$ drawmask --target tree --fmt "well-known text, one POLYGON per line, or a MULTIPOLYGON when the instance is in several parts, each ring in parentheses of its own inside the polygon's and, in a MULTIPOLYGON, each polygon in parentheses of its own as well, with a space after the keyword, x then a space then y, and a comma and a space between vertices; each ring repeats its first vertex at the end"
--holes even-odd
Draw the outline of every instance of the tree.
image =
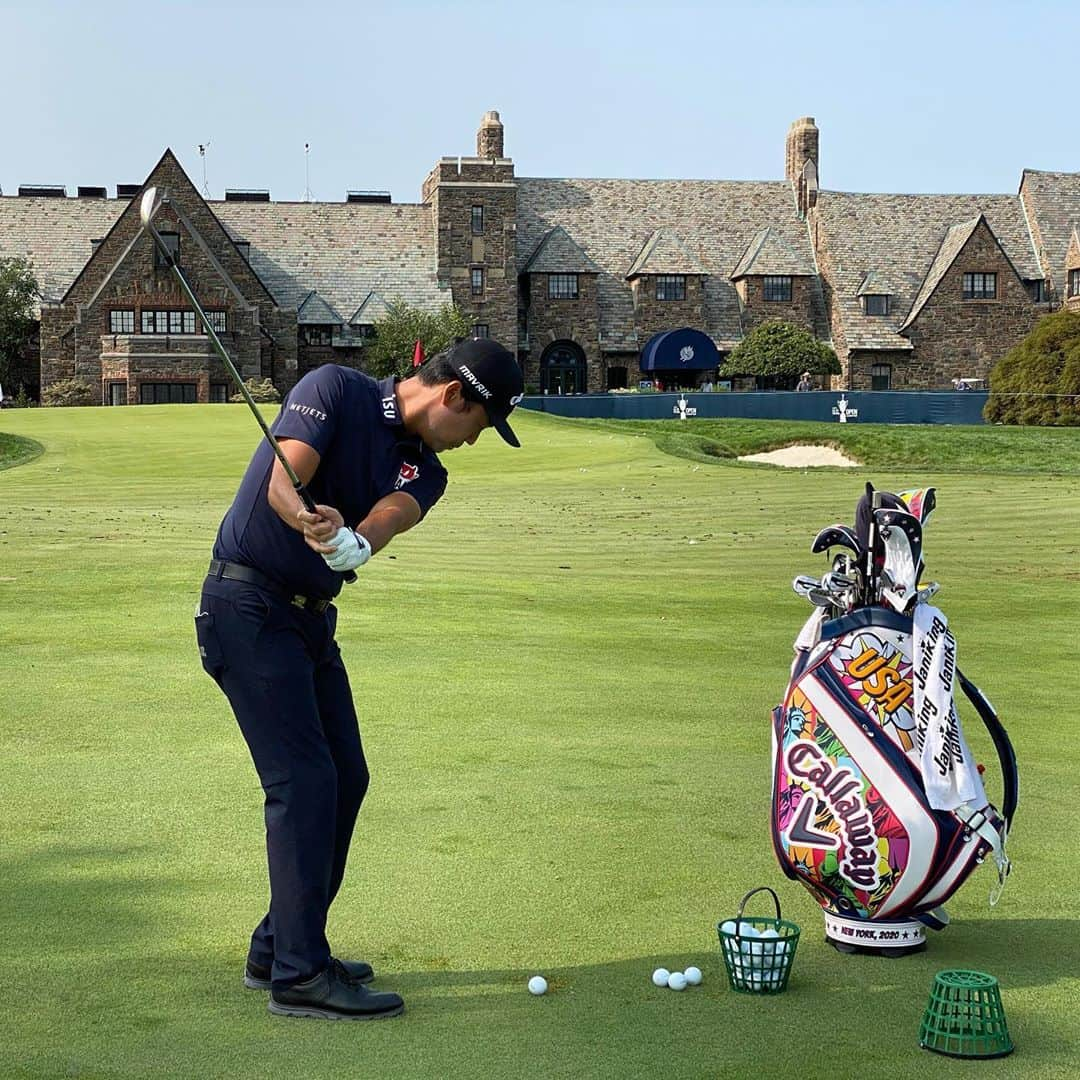
POLYGON ((39 294, 38 285, 29 263, 22 257, 0 258, 0 385, 7 381, 11 373, 18 365, 20 352, 26 343, 34 322, 33 315, 35 303, 39 294))
POLYGON ((365 347, 364 366, 369 373, 378 378, 394 375, 404 376, 410 370, 416 341, 421 341, 426 356, 431 356, 452 344, 455 339, 467 337, 471 332, 471 326, 465 314, 451 304, 444 304, 436 314, 409 306, 403 301, 398 300, 389 304, 386 316, 375 324, 375 339, 365 347))
POLYGON ((839 374, 841 370, 837 357, 833 349, 817 339, 808 331, 781 320, 769 320, 758 325, 731 352, 721 366, 723 376, 748 375, 758 376, 780 387, 792 387, 805 370, 815 374, 839 374))
POLYGON ((991 393, 984 408, 984 418, 989 422, 1024 425, 1080 426, 1080 311, 1063 309, 1040 319, 1030 333, 999 360, 990 374, 991 393))

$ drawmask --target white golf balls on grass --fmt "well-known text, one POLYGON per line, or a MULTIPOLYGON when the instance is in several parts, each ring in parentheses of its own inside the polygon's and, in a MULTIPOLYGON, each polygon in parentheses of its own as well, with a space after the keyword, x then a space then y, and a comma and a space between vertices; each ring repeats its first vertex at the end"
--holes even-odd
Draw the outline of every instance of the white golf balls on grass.
POLYGON ((677 991, 681 991, 685 989, 687 985, 687 980, 685 974, 681 972, 672 972, 669 976, 667 985, 671 989, 677 991))
POLYGON ((684 973, 688 985, 696 986, 701 984, 703 978, 701 970, 695 966, 688 966, 684 973))
POLYGON ((658 987, 667 987, 670 974, 667 968, 659 967, 652 973, 652 982, 658 987))
POLYGON ((548 982, 543 976, 537 975, 530 978, 527 985, 530 993, 536 996, 544 995, 548 989, 548 982))

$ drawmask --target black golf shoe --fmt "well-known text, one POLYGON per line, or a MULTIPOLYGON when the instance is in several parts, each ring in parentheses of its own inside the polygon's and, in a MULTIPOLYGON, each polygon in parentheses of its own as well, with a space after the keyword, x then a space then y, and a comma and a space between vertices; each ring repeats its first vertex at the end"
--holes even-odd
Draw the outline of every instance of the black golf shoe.
POLYGON ((404 1011, 404 1000, 396 993, 370 990, 360 982, 354 980, 340 961, 332 960, 330 966, 323 972, 311 979, 279 991, 272 988, 268 1006, 270 1012, 278 1015, 336 1020, 373 1020, 398 1016, 404 1011))
MULTIPOLYGON (((250 959, 246 963, 244 979, 244 986, 250 989, 267 991, 271 989, 271 967, 254 964, 250 959)), ((362 961, 338 961, 352 980, 362 983, 369 983, 374 977, 374 972, 370 964, 362 961)))

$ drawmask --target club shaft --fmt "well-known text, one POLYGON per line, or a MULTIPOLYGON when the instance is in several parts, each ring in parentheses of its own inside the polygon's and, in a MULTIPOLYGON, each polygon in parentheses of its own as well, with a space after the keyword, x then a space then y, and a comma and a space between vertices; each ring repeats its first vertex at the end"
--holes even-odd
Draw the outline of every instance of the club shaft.
POLYGON ((158 250, 173 272, 185 296, 197 314, 215 350, 232 376, 248 406, 262 429, 264 435, 305 507, 310 512, 315 513, 315 503, 285 456, 231 359, 190 286, 182 270, 168 250, 153 224, 148 222, 146 226, 158 250))

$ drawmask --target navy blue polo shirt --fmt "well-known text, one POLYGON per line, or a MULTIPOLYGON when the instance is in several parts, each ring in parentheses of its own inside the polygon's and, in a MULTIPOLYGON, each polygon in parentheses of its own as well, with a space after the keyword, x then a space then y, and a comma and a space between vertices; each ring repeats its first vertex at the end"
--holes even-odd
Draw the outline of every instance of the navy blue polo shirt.
MULTIPOLYGON (((405 491, 418 502, 423 517, 445 492, 447 473, 434 452, 402 426, 395 393, 395 378, 377 381, 361 372, 335 365, 323 365, 301 378, 285 399, 271 430, 278 439, 299 439, 320 454, 320 463, 307 488, 314 502, 336 507, 349 527, 357 526, 381 498, 396 491, 405 491)), ((284 523, 267 501, 268 483, 275 455, 264 438, 249 464, 235 498, 219 529, 213 557, 253 567, 295 593, 322 598, 335 597, 343 583, 343 575, 330 569, 322 557, 307 546, 302 534, 284 523)))

